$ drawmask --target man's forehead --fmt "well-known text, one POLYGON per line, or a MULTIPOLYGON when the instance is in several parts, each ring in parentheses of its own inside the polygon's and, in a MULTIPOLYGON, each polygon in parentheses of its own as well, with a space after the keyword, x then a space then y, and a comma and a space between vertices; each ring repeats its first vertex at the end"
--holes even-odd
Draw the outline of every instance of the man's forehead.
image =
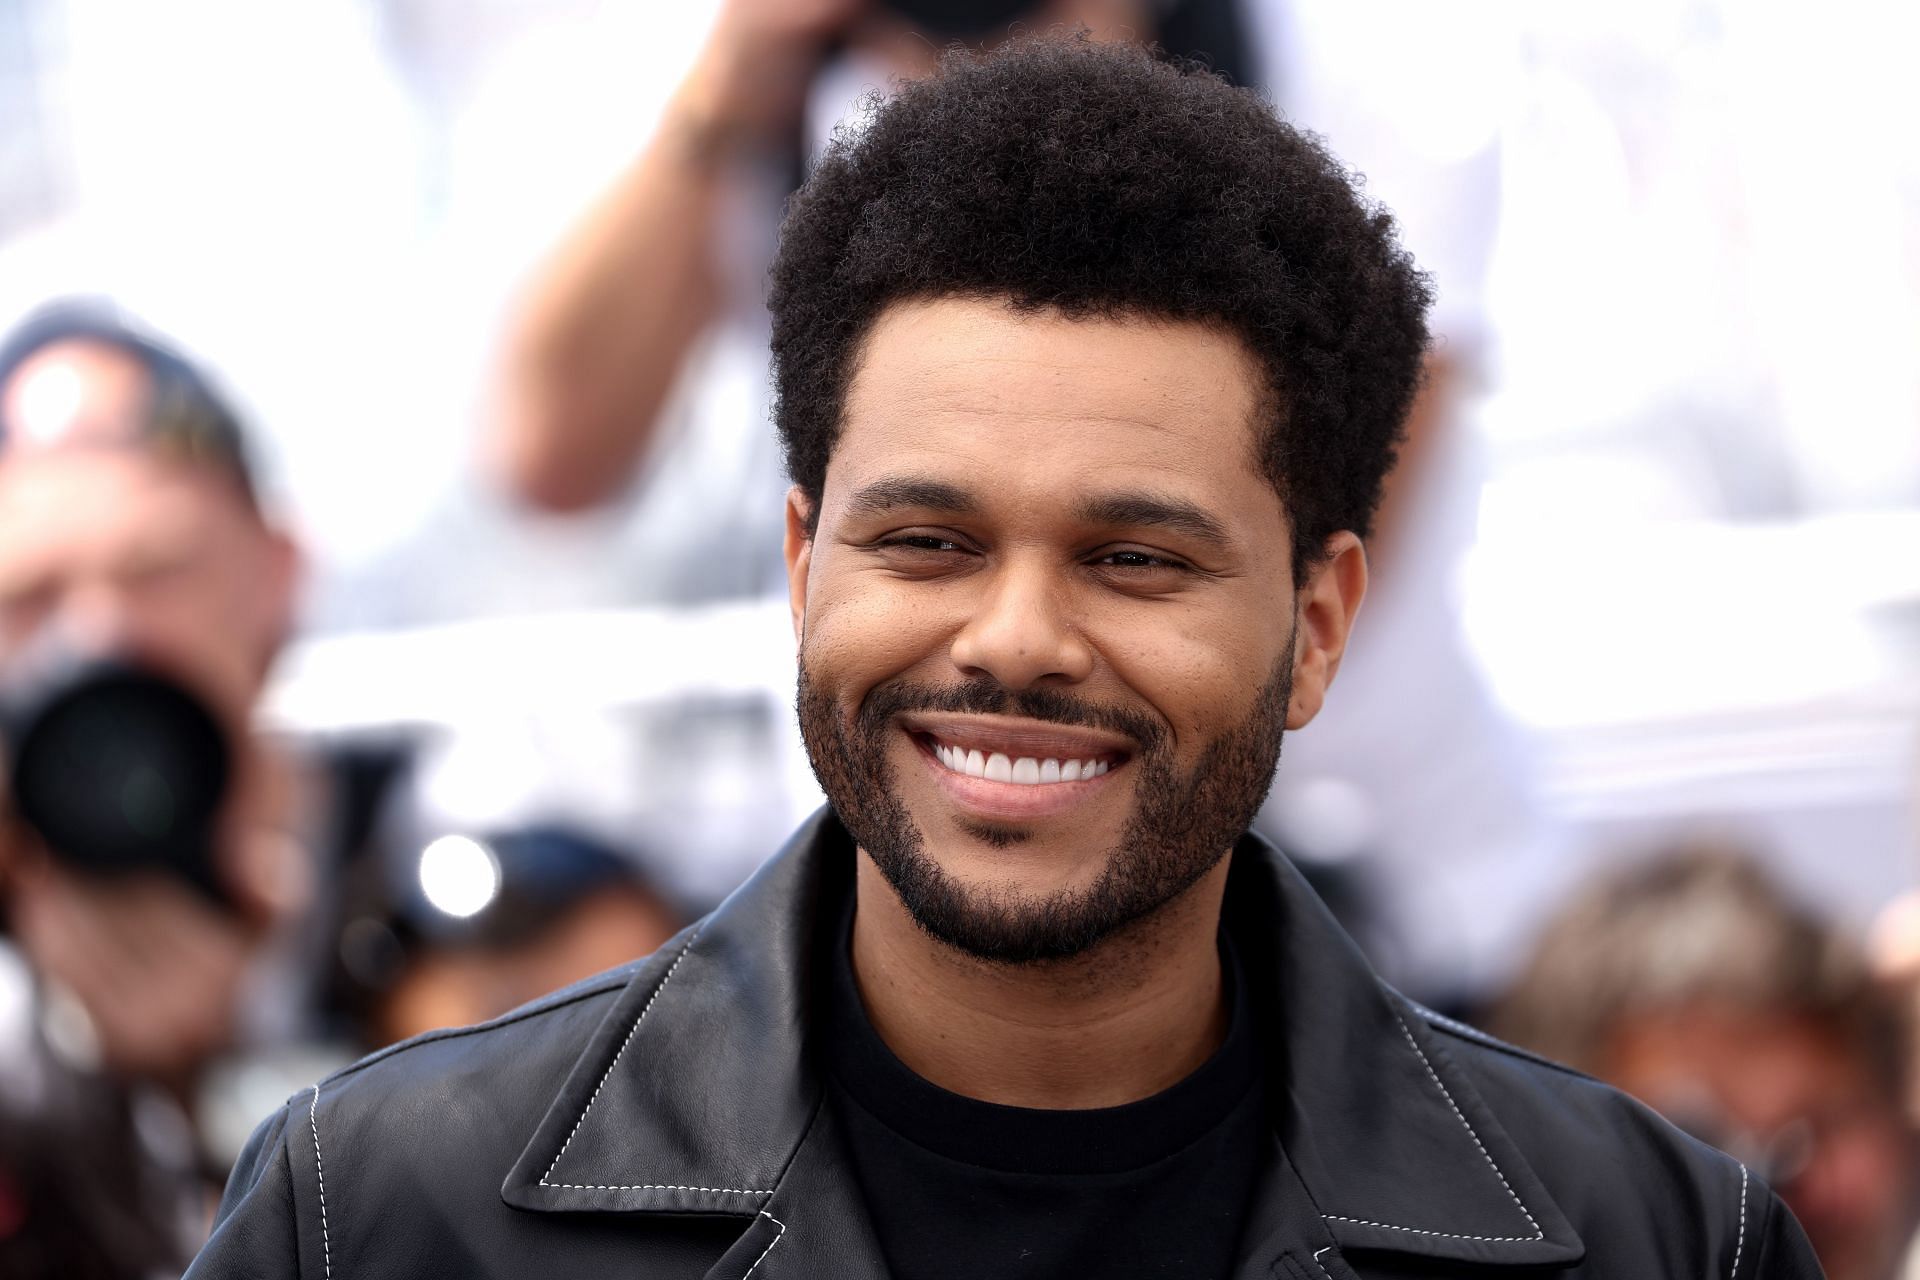
POLYGON ((100 339, 78 337, 52 342, 26 358, 0 388, 0 421, 7 427, 0 446, 10 451, 80 444, 130 444, 139 436, 151 403, 153 380, 144 363, 132 353, 100 339))
POLYGON ((897 305, 882 316, 864 350, 828 472, 828 489, 870 511, 880 504, 899 506, 905 489, 945 485, 951 498, 964 491, 975 508, 1015 494, 1085 511, 1158 508, 1269 507, 1278 502, 1259 459, 1261 372, 1237 338, 1207 326, 1134 317, 1075 318, 1053 311, 1014 311, 1003 303, 945 299, 897 305))
POLYGON ((1266 372, 1237 334, 1221 326, 1136 312, 1079 315, 1048 307, 1017 307, 1003 298, 936 297, 891 304, 875 320, 860 350, 849 391, 852 399, 864 392, 991 407, 1020 402, 1037 411, 1086 402, 1117 418, 1148 421, 1171 412, 1236 410, 1245 422, 1265 398, 1266 372), (1053 393, 1038 402, 1030 397, 1038 382, 1053 393))
POLYGON ((76 445, 57 449, 29 450, 0 458, 0 557, 7 556, 6 544, 46 546, 83 542, 97 544, 178 533, 184 529, 222 522, 245 509, 221 478, 208 469, 158 456, 137 447, 76 445))

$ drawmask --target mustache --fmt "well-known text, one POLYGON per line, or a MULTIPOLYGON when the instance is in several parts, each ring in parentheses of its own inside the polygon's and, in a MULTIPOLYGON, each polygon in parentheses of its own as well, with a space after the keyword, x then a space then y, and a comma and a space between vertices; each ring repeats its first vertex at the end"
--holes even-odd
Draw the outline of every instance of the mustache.
POLYGON ((1013 715, 1049 723, 1083 727, 1124 735, 1139 744, 1143 754, 1163 746, 1168 732, 1162 722, 1138 710, 1087 700, 1057 689, 1040 687, 1012 691, 988 675, 952 684, 931 685, 899 680, 886 682, 869 691, 858 712, 858 726, 864 734, 878 737, 894 719, 904 714, 932 712, 1013 715))

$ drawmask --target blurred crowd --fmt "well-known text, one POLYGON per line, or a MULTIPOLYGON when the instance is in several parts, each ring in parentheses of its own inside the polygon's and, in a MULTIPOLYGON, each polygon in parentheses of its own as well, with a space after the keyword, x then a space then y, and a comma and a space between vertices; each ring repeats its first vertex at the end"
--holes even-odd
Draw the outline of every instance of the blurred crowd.
MULTIPOLYGON (((257 437, 218 375, 113 301, 48 298, 0 344, 0 1224, 0 1277, 170 1275, 199 1244, 228 1164, 256 1119, 336 1065, 415 1033, 486 1019, 549 990, 650 951, 743 879, 815 797, 796 775, 781 625, 750 633, 766 678, 684 690, 661 655, 628 655, 668 671, 615 717, 477 717, 457 735, 407 719, 318 733, 265 714, 276 664, 302 619, 308 560, 260 478, 257 437), (602 750, 611 799, 527 782, 567 772, 583 748, 602 750)), ((1594 878, 1577 874, 1520 735, 1467 655, 1451 573, 1473 525, 1472 409, 1492 376, 1479 300, 1499 167, 1472 150, 1426 166, 1405 210, 1411 247, 1440 277, 1442 334, 1370 554, 1379 580, 1324 723, 1293 739, 1259 827, 1297 860, 1386 974, 1422 1000, 1620 1086, 1764 1175, 1797 1213, 1834 1280, 1884 1280, 1904 1273, 1920 1211, 1920 1066, 1911 1037, 1920 999, 1920 908, 1890 900, 1871 933, 1805 898, 1759 847, 1689 838, 1684 814, 1662 840, 1614 849, 1594 878), (1421 227, 1440 222, 1456 233, 1423 245, 1421 227)), ((1017 23, 1085 27, 1098 38, 1149 40, 1288 101, 1301 53, 1285 7, 1228 0, 726 0, 651 136, 540 262, 508 317, 478 444, 492 482, 516 507, 585 522, 575 553, 607 587, 565 603, 626 606, 736 631, 779 605, 783 475, 765 410, 762 277, 782 206, 817 144, 869 86, 926 72, 946 43, 985 40, 1017 23)))

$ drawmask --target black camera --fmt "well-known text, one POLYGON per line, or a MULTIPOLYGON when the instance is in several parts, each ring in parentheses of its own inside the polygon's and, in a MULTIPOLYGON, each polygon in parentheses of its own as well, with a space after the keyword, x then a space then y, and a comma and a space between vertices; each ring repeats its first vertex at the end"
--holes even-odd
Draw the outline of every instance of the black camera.
POLYGON ((77 869, 104 876, 154 869, 175 875, 223 906, 231 902, 213 861, 215 827, 231 781, 234 757, 225 732, 205 704, 177 681, 151 669, 120 658, 62 657, 0 684, 0 753, 8 768, 7 800, 13 811, 41 837, 55 857, 77 869))

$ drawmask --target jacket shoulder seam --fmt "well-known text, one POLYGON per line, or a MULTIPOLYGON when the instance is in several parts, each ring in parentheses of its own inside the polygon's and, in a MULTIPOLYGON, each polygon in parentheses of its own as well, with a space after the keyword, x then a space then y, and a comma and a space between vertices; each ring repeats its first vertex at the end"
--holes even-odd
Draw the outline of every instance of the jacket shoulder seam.
MULTIPOLYGON (((323 1280, 331 1280, 331 1234, 318 1110, 323 1087, 348 1079, 361 1071, 416 1047, 479 1034, 540 1017, 545 1014, 588 1001, 624 987, 633 976, 625 965, 611 973, 568 992, 537 1001, 525 1008, 479 1024, 426 1033, 395 1044, 329 1075, 304 1090, 309 1131, 313 1145, 318 1195, 318 1212, 323 1250, 323 1280)), ((288 1111, 297 1106, 301 1099, 298 1093, 288 1100, 288 1111)))
MULTIPOLYGON (((1398 998, 1434 1031, 1451 1039, 1550 1071, 1560 1076, 1618 1094, 1617 1090, 1585 1072, 1511 1044, 1480 1029, 1446 1016, 1402 995, 1398 998)), ((1737 1176, 1737 1206, 1736 1246, 1727 1274, 1728 1280, 1737 1280, 1744 1257, 1753 1177, 1748 1167, 1734 1157, 1694 1141, 1692 1146, 1709 1159, 1711 1165, 1731 1177, 1737 1176)), ((1696 1176, 1701 1179, 1719 1175, 1703 1170, 1696 1176)), ((1628 1097, 1626 1102, 1638 1106, 1637 1101, 1628 1097)))
POLYGON ((1481 1029, 1439 1013, 1403 995, 1398 998, 1435 1032, 1541 1067, 1572 1078, 1593 1083, 1602 1083, 1586 1073, 1503 1040, 1481 1029))
POLYGON ((320 1095, 320 1083, 312 1086, 308 1113, 314 1149, 316 1171, 319 1192, 318 1203, 323 1249, 323 1266, 325 1280, 331 1280, 331 1247, 321 1142, 317 1119, 317 1107, 320 1095))
POLYGON ((557 995, 537 1002, 523 1009, 477 1024, 423 1033, 377 1051, 322 1078, 319 1084, 330 1084, 347 1078, 412 1049, 449 1040, 483 1034, 561 1010, 623 988, 633 977, 624 967, 615 974, 599 980, 592 985, 564 995, 557 995))

